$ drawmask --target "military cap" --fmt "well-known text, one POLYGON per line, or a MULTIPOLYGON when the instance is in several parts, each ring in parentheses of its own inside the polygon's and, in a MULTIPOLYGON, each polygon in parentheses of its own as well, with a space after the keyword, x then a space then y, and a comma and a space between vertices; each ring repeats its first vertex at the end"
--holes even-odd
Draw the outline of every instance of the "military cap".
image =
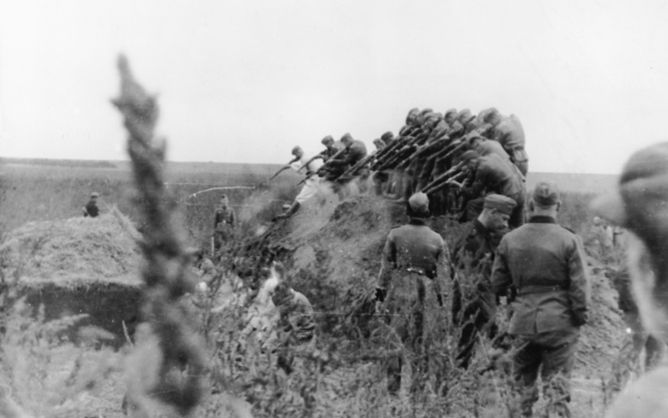
POLYGON ((417 192, 410 197, 408 201, 409 208, 413 215, 420 216, 429 216, 429 200, 426 194, 421 192, 417 192))
POLYGON ((560 202, 559 192, 555 184, 546 182, 541 182, 536 185, 533 193, 532 198, 537 205, 541 207, 550 207, 555 205, 560 202))
MULTIPOLYGON (((631 230, 647 243, 653 253, 668 245, 668 142, 663 142, 641 149, 632 155, 624 167, 615 191, 599 197, 592 202, 593 211, 603 218, 615 224, 631 230)), ((663 256, 663 249, 659 252, 663 256)))
POLYGON ((391 131, 387 131, 381 135, 380 139, 387 143, 387 142, 391 141, 394 137, 393 133, 391 131))
POLYGON ((92 192, 90 196, 91 197, 95 197, 95 198, 99 197, 99 193, 97 192, 92 192))
POLYGON ((429 108, 425 108, 419 112, 420 116, 425 116, 429 114, 433 113, 433 109, 429 108))
POLYGON ((499 211, 505 214, 510 215, 517 204, 514 199, 500 194, 491 193, 484 197, 484 208, 489 209, 494 209, 499 211))
POLYGON ((494 107, 493 107, 482 110, 479 114, 479 118, 485 123, 495 124, 499 121, 500 115, 499 111, 494 107))
POLYGON ((477 151, 473 150, 467 150, 461 155, 460 160, 462 162, 467 162, 476 158, 480 158, 480 155, 477 151))
POLYGON ((326 145, 329 143, 334 142, 334 140, 332 136, 330 135, 328 135, 321 139, 321 144, 326 145))

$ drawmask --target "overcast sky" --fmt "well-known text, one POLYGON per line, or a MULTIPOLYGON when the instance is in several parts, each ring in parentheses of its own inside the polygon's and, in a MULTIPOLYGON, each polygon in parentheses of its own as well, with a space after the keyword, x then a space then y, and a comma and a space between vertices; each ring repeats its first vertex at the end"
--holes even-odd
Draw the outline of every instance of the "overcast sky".
POLYGON ((159 131, 169 139, 169 159, 180 161, 260 162, 282 163, 289 160, 291 147, 300 143, 310 155, 320 150, 319 140, 328 133, 338 138, 347 131, 368 144, 386 130, 398 131, 410 107, 429 107, 442 112, 451 107, 479 110, 495 105, 502 113, 518 115, 525 127, 531 171, 617 173, 630 152, 643 145, 667 139, 665 121, 668 110, 668 3, 663 1, 445 1, 296 1, 266 0, 254 1, 20 0, 0 4, 0 152, 1 156, 102 159, 126 159, 120 115, 108 102, 119 90, 115 62, 118 52, 126 53, 137 78, 148 90, 158 93, 161 112, 159 131))

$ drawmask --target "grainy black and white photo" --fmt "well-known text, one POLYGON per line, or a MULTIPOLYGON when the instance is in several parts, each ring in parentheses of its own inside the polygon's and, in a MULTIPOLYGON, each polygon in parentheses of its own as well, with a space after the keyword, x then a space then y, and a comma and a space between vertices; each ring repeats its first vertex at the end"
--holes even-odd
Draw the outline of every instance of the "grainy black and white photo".
POLYGON ((668 137, 663 124, 668 110, 668 4, 661 1, 463 1, 146 0, 25 0, 0 3, 0 418, 290 418, 294 417, 619 418, 668 417, 668 137))

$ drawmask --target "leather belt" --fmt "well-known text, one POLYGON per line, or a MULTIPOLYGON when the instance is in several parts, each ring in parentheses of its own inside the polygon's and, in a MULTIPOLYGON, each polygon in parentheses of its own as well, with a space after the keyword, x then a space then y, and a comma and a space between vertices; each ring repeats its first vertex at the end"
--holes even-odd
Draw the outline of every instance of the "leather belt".
POLYGON ((541 293, 546 293, 556 291, 563 291, 567 290, 563 287, 558 285, 531 285, 529 286, 525 286, 517 290, 517 295, 521 296, 522 295, 541 293))

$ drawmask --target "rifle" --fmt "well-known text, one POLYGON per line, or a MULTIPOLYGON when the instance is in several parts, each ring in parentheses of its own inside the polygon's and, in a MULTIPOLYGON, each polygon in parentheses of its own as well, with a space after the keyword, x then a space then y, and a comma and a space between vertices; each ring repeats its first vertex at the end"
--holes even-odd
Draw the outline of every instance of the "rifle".
POLYGON ((383 163, 395 154, 397 149, 401 148, 415 138, 422 136, 422 130, 418 125, 407 129, 405 134, 398 137, 390 144, 379 151, 376 155, 374 163, 369 167, 373 170, 378 171, 380 166, 385 164, 383 163))
POLYGON ((425 186, 423 190, 431 190, 434 186, 439 184, 445 181, 450 179, 450 177, 453 177, 453 174, 458 174, 459 170, 460 170, 465 166, 465 162, 460 162, 449 169, 445 172, 436 177, 429 183, 425 186))
POLYGON ((374 158, 376 153, 373 153, 365 157, 353 165, 340 175, 335 180, 345 179, 347 177, 354 176, 357 171, 363 167, 370 161, 374 158))
POLYGON ((290 164, 291 164, 299 160, 299 157, 295 157, 282 167, 270 177, 268 181, 270 181, 277 177, 277 176, 285 170, 290 168, 290 164))
POLYGON ((399 169, 405 167, 409 164, 415 159, 423 155, 441 147, 449 141, 450 137, 446 134, 436 139, 430 144, 419 147, 399 165, 399 169))
POLYGON ((298 186, 304 183, 309 179, 316 174, 323 171, 330 166, 331 166, 331 162, 335 160, 346 151, 347 151, 347 148, 342 148, 342 149, 338 151, 331 157, 319 168, 317 172, 312 172, 307 174, 305 178, 303 179, 297 184, 298 186))
POLYGON ((394 168, 398 162, 405 158, 408 153, 413 153, 415 145, 419 145, 419 142, 424 138, 417 136, 419 137, 413 137, 405 143, 403 147, 388 157, 377 167, 377 171, 381 171, 390 168, 394 168))
POLYGON ((461 188, 463 185, 458 181, 462 179, 461 178, 466 176, 467 172, 460 171, 438 183, 433 182, 428 185, 422 192, 426 194, 432 193, 437 191, 449 184, 454 184, 461 188))

